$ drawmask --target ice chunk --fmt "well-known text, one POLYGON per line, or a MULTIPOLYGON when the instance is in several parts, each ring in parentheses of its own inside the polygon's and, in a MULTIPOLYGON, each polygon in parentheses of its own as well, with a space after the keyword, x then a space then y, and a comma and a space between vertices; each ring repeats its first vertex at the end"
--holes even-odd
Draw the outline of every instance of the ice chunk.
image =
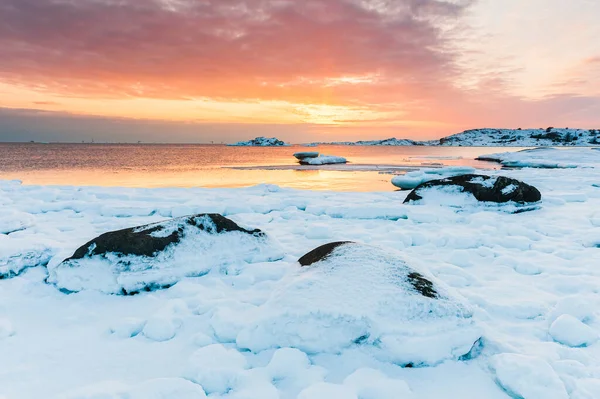
POLYGON ((320 382, 312 385, 305 389, 298 395, 297 399, 359 399, 355 392, 351 389, 342 385, 320 382))
POLYGON ((186 374, 186 377, 195 382, 202 385, 207 393, 224 393, 231 389, 236 379, 240 372, 248 368, 248 365, 244 356, 235 349, 228 349, 219 344, 214 344, 199 349, 194 352, 190 358, 186 374))
POLYGON ((494 356, 491 360, 491 367, 495 371, 497 380, 501 387, 505 389, 511 396, 518 397, 525 399, 570 399, 563 383, 559 377, 549 364, 541 358, 523 355, 506 353, 494 356))
POLYGON ((590 327, 571 315, 565 314, 558 317, 550 326, 549 333, 555 341, 567 346, 576 347, 589 345, 597 341, 599 337, 597 332, 590 327))
POLYGON ((342 164, 347 163, 347 159, 339 156, 322 155, 317 157, 311 158, 305 158, 300 160, 300 163, 304 165, 317 165, 338 164, 342 164))
POLYGON ((474 168, 470 167, 456 166, 458 167, 451 167, 436 169, 428 169, 409 172, 403 175, 399 175, 392 178, 392 183, 393 185, 402 189, 413 189, 419 185, 428 181, 439 179, 444 177, 448 177, 476 172, 474 168))
POLYGON ((373 369, 363 368, 356 371, 345 379, 343 385, 353 389, 358 395, 360 399, 398 399, 396 398, 408 399, 415 398, 410 388, 404 380, 388 378, 383 372, 373 369))

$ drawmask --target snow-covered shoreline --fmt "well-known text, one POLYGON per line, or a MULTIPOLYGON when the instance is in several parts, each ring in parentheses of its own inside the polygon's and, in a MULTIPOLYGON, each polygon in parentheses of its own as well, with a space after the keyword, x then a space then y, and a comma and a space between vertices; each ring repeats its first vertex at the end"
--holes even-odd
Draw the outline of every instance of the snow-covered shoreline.
MULTIPOLYGON (((241 189, 146 189, 23 185, 13 181, 0 181, 0 271, 22 269, 23 263, 56 265, 89 240, 105 232, 202 212, 219 213, 242 225, 259 228, 275 241, 284 254, 280 260, 237 263, 199 277, 186 277, 170 288, 131 296, 108 295, 90 289, 67 295, 46 282, 46 267, 29 267, 0 282, 0 396, 8 399, 59 398, 146 398, 161 394, 166 398, 202 398, 205 392, 216 398, 396 398, 443 399, 450 397, 508 399, 508 391, 528 398, 597 398, 600 391, 600 270, 600 160, 580 167, 560 169, 519 169, 482 172, 515 178, 537 187, 542 195, 541 209, 515 215, 482 206, 464 207, 402 204, 409 191, 357 193, 303 191, 264 185, 241 189), (370 341, 332 351, 264 348, 244 331, 286 287, 295 287, 299 271, 298 258, 321 244, 348 239, 398 253, 407 264, 435 277, 473 308, 473 322, 482 330, 482 346, 472 359, 451 359, 425 367, 406 368, 373 353, 370 341), (256 350, 242 350, 242 342, 256 350)), ((298 312, 303 302, 295 302, 298 312)))

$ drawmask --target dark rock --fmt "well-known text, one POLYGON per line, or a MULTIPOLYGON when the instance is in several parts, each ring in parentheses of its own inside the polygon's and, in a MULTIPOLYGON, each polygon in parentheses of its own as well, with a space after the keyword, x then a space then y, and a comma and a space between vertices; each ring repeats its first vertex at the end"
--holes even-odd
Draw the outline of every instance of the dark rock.
POLYGON ((338 242, 334 242, 323 245, 314 249, 300 258, 298 261, 302 266, 309 266, 326 258, 332 253, 334 249, 342 245, 352 243, 351 241, 342 241, 338 242))
POLYGON ((431 188, 449 186, 457 186, 463 192, 472 194, 478 201, 499 203, 514 202, 518 204, 529 204, 541 201, 541 193, 534 187, 518 180, 501 176, 491 176, 467 174, 426 182, 419 185, 406 197, 404 203, 408 203, 421 200, 424 192, 431 188))
MULTIPOLYGON (((365 248, 367 251, 369 247, 352 241, 340 241, 325 244, 314 249, 303 256, 298 261, 301 266, 310 266, 319 262, 325 261, 331 256, 335 256, 333 251, 342 246, 353 246, 356 248, 365 248)), ((404 280, 410 284, 415 291, 428 298, 437 298, 438 296, 434 283, 418 272, 410 270, 407 266, 406 270, 407 272, 404 280)))
POLYGON ((207 232, 219 234, 225 232, 237 231, 254 235, 263 235, 259 229, 248 230, 241 227, 231 220, 219 214, 199 214, 197 215, 177 218, 162 222, 105 233, 78 248, 72 256, 65 260, 81 259, 87 256, 100 255, 111 253, 122 255, 130 255, 151 257, 162 251, 170 245, 178 243, 182 238, 185 225, 191 226, 207 232), (169 234, 159 234, 164 231, 169 234))

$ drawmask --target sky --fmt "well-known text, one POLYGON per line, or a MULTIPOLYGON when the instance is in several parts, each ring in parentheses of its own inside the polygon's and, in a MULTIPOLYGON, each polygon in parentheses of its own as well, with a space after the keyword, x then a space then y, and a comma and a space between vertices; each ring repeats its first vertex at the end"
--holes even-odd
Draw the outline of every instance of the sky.
POLYGON ((0 5, 0 141, 227 142, 272 135, 293 143, 388 138, 432 139, 479 127, 512 128, 568 127, 600 128, 600 1, 594 0, 1 0, 0 5))

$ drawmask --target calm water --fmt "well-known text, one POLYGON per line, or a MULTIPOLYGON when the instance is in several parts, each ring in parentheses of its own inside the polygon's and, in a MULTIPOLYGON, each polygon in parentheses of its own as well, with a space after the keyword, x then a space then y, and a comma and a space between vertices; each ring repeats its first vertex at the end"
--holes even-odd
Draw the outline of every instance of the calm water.
POLYGON ((470 165, 486 168, 498 168, 496 164, 473 160, 477 155, 508 150, 503 148, 443 147, 388 147, 322 146, 311 148, 298 146, 286 147, 228 147, 220 145, 52 144, 12 144, 0 144, 0 179, 20 179, 25 184, 117 186, 138 187, 240 187, 266 183, 289 187, 318 190, 359 191, 390 191, 395 189, 390 183, 391 174, 374 171, 357 171, 351 169, 362 168, 372 169, 376 164, 388 172, 384 166, 420 166, 425 164, 470 165), (350 163, 346 166, 335 166, 347 170, 311 170, 307 168, 293 169, 297 164, 292 154, 298 151, 318 151, 323 154, 345 156, 350 163), (268 166, 276 166, 281 170, 259 168, 268 166))

